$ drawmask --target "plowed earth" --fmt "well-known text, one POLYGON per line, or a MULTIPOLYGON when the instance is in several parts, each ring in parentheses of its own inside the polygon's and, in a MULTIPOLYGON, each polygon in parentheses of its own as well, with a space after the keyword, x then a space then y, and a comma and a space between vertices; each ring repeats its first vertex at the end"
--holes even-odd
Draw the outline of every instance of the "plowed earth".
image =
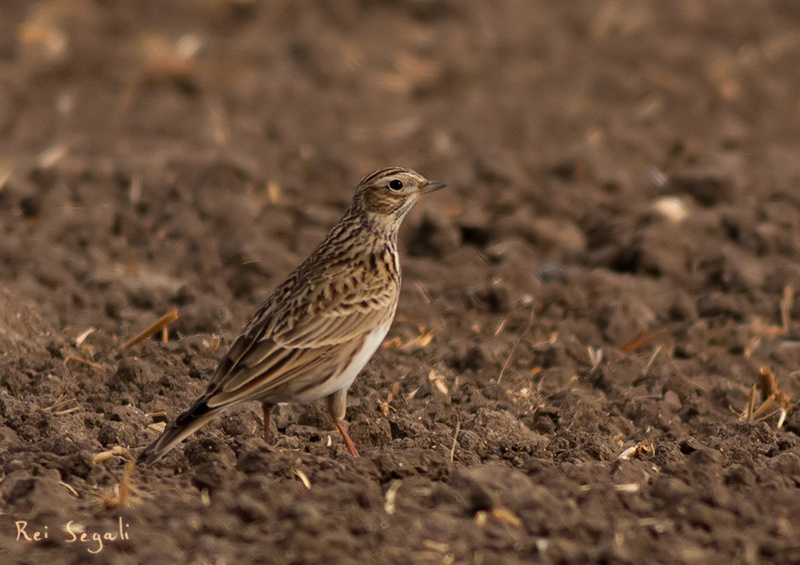
POLYGON ((761 367, 769 367, 788 400, 800 398, 800 308, 792 298, 800 283, 800 7, 790 0, 538 2, 437 0, 126 2, 78 0, 3 3, 0 10, 0 562, 6 563, 797 563, 800 557, 800 415, 792 409, 779 429, 776 402, 757 418, 740 418, 761 367), (450 186, 419 203, 402 230, 404 285, 397 320, 385 344, 352 387, 347 420, 362 457, 351 459, 321 405, 286 406, 275 415, 274 445, 263 446, 259 405, 246 405, 203 429, 155 466, 135 471, 125 504, 113 507, 125 464, 202 391, 218 357, 273 287, 312 250, 339 217, 361 176, 387 165, 409 166, 450 186), (121 344, 174 308, 180 317, 161 334, 125 350, 121 344), (94 456, 118 445, 129 451, 97 463, 94 456), (646 448, 623 460, 621 453, 643 442, 646 448))

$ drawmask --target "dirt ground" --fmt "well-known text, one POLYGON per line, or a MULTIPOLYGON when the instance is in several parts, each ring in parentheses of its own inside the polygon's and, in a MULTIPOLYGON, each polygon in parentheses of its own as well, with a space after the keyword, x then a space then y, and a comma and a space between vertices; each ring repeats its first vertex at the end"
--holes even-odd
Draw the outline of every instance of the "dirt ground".
POLYGON ((1 3, 0 12, 0 560, 4 563, 649 563, 798 563, 800 553, 800 413, 790 410, 781 428, 775 411, 800 397, 800 170, 800 7, 791 0, 604 0, 599 2, 438 0, 304 2, 244 0, 171 1, 53 0, 1 3), (134 472, 129 499, 113 507, 125 465, 203 390, 217 358, 273 287, 308 254, 338 219, 361 176, 388 165, 408 166, 450 186, 419 203, 401 230, 404 285, 396 321, 385 343, 351 389, 348 419, 362 458, 351 459, 322 405, 285 406, 275 415, 274 446, 262 444, 259 404, 247 405, 207 427, 154 466, 134 472), (749 419, 741 417, 762 366, 774 372, 780 392, 749 419), (166 331, 126 350, 122 344, 174 308, 180 316, 166 331), (93 457, 118 445, 128 449, 100 462, 93 457))

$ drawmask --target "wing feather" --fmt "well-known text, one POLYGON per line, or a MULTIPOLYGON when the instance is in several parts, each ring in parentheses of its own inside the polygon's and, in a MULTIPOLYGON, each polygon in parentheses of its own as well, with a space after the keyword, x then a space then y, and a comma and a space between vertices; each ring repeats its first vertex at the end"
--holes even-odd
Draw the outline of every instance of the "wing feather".
POLYGON ((218 407, 253 398, 265 397, 292 379, 299 379, 291 388, 300 389, 307 383, 319 382, 336 373, 361 346, 366 335, 393 317, 397 302, 397 294, 394 289, 367 285, 367 292, 356 297, 347 296, 327 303, 329 307, 320 311, 310 305, 327 291, 323 284, 316 293, 302 293, 303 300, 290 304, 273 300, 264 305, 243 335, 236 340, 228 353, 221 361, 203 398, 210 407, 218 407))
POLYGON ((292 382, 292 391, 300 391, 308 385, 320 383, 336 374, 337 370, 351 358, 353 352, 363 345, 363 336, 349 344, 344 348, 340 345, 326 347, 315 349, 290 349, 289 361, 277 367, 273 366, 266 372, 261 364, 244 370, 236 374, 238 387, 226 387, 210 395, 206 401, 209 407, 216 407, 233 404, 244 400, 261 398, 269 395, 287 383, 292 382))
POLYGON ((382 300, 378 302, 363 301, 356 305, 347 305, 340 308, 335 311, 304 319, 291 330, 274 336, 273 339, 279 344, 286 347, 316 347, 347 342, 381 325, 388 315, 393 315, 394 309, 388 301, 382 300))

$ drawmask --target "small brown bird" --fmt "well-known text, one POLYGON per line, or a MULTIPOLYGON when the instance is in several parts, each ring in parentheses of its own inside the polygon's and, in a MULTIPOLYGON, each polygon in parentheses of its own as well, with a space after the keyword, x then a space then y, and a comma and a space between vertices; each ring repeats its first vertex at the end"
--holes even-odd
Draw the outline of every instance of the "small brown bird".
POLYGON ((401 222, 420 196, 444 187, 445 183, 429 181, 413 170, 394 167, 375 171, 360 182, 353 198, 343 217, 318 247, 266 300, 220 362, 205 393, 140 454, 137 463, 153 464, 180 442, 227 409, 245 401, 257 400, 262 403, 264 418, 264 439, 269 444, 269 418, 274 405, 281 403, 307 403, 325 397, 328 409, 352 456, 358 453, 344 426, 347 392, 354 380, 385 338, 395 315, 400 289, 401 275, 397 245, 397 235, 401 222))

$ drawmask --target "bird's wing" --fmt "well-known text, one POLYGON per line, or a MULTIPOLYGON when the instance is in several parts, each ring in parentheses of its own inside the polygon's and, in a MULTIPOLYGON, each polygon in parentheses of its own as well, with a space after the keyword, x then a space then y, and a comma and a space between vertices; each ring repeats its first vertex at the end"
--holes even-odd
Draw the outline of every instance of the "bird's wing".
POLYGON ((203 398, 209 407, 216 407, 263 396, 292 379, 299 379, 298 385, 302 388, 304 382, 310 387, 338 374, 361 348, 367 335, 393 317, 397 302, 396 288, 384 286, 366 290, 361 288, 350 296, 333 293, 334 300, 319 300, 321 294, 327 293, 324 287, 316 293, 294 293, 293 298, 283 297, 280 287, 261 309, 243 334, 235 341, 230 350, 221 361, 203 398))

